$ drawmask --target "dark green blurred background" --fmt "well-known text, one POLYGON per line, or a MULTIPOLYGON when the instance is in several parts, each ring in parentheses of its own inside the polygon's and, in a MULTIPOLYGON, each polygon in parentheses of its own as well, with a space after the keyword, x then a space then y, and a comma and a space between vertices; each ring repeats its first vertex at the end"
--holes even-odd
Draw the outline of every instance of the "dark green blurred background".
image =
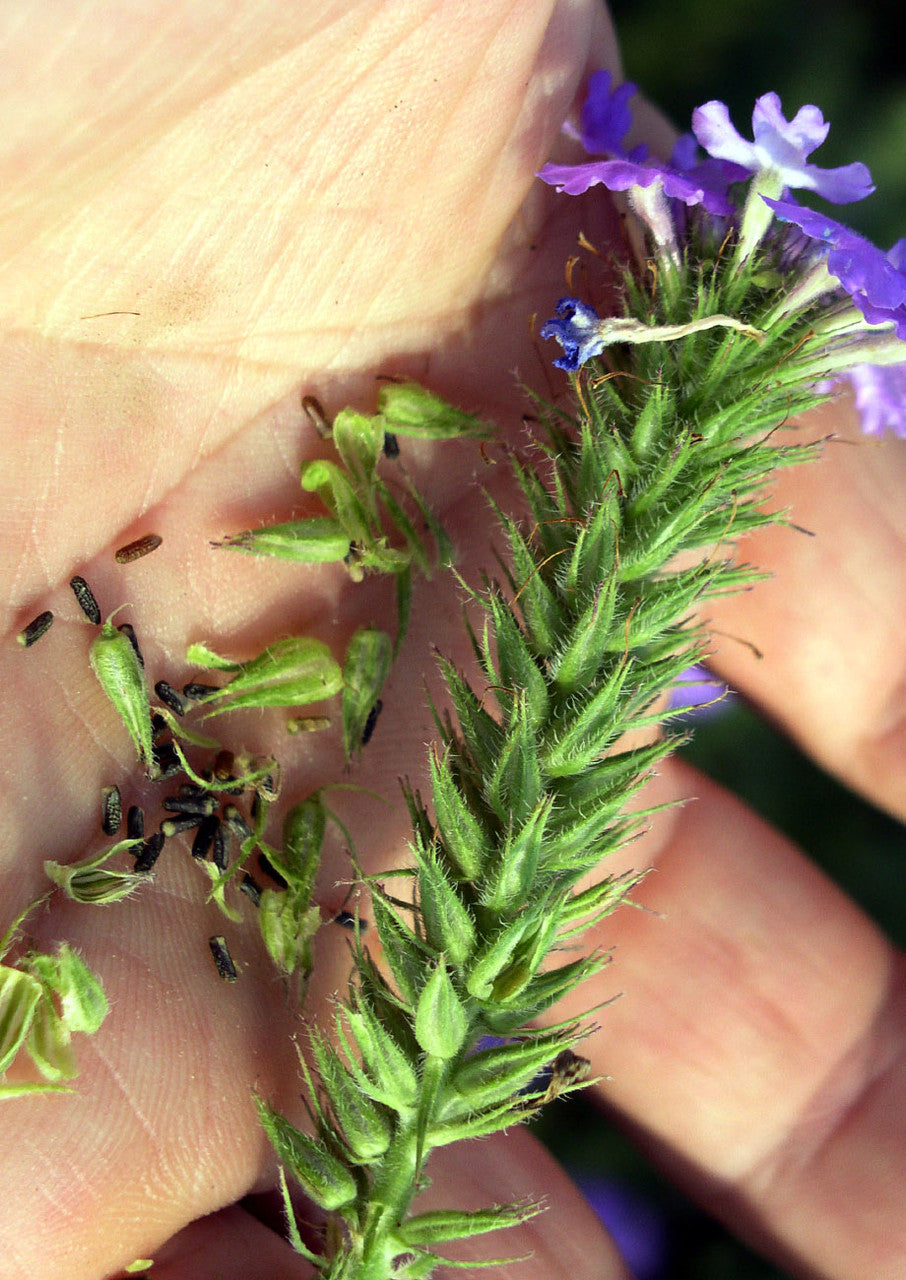
MULTIPOLYGON (((826 167, 862 160, 870 166, 878 191, 864 202, 836 213, 886 249, 906 232, 906 63, 896 31, 903 6, 877 0, 618 0, 610 6, 621 38, 626 74, 685 130, 693 107, 713 97, 726 101, 739 132, 750 138, 753 99, 770 89, 779 92, 788 119, 805 103, 817 104, 831 123, 830 135, 812 161, 826 167)), ((736 703, 720 715, 699 723, 689 756, 791 836, 865 907, 892 937, 906 946, 906 829, 855 798, 814 767, 744 706, 736 703)), ((577 1100, 553 1104, 537 1131, 573 1170, 604 1185, 604 1195, 630 1241, 648 1231, 661 1261, 639 1264, 639 1280, 787 1280, 787 1274, 750 1253, 662 1181, 620 1136, 577 1100)))

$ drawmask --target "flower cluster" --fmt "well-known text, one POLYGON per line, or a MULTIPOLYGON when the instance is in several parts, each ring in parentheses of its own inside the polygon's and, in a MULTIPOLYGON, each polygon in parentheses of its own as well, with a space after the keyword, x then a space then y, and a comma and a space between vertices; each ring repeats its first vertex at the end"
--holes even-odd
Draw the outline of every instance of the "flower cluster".
MULTIPOLYGON (((797 366, 798 375, 826 388, 849 382, 866 433, 881 434, 886 428, 906 437, 906 348, 906 240, 900 240, 887 254, 837 220, 799 204, 790 194, 792 189, 809 191, 836 205, 860 200, 874 191, 869 171, 861 162, 825 170, 807 159, 826 138, 829 127, 817 106, 805 106, 788 122, 776 93, 758 98, 752 115, 753 142, 736 132, 724 103, 711 100, 692 113, 693 136, 681 137, 666 163, 641 148, 626 150, 634 86, 626 83, 614 88, 609 71, 592 75, 577 135, 586 150, 600 158, 574 165, 544 165, 538 176, 562 192, 577 196, 596 184, 627 195, 631 208, 645 226, 661 279, 680 273, 685 262, 707 256, 705 245, 719 243, 730 233, 736 245, 731 268, 753 280, 764 267, 780 282, 772 307, 763 311, 762 326, 785 322, 794 314, 810 317, 817 337, 797 366), (696 142, 709 158, 700 160, 696 142)), ((572 372, 625 337, 581 299, 565 296, 541 331, 541 337, 557 339, 565 351, 554 364, 572 372)), ((651 339, 662 340, 663 332, 652 332, 651 339)))

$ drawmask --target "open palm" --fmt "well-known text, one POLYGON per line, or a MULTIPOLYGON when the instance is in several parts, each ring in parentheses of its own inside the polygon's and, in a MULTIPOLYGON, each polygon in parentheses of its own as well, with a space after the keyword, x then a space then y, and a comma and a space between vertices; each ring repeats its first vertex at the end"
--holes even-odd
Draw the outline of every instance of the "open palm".
MULTIPOLYGON (((588 67, 617 64, 609 32, 595 3, 497 0, 480 5, 364 0, 290 6, 260 3, 82 7, 55 24, 7 17, 2 61, 17 70, 4 113, 2 212, 3 577, 6 589, 0 875, 4 922, 44 889, 43 859, 73 860, 97 842, 100 787, 116 781, 131 804, 162 793, 136 769, 132 747, 87 666, 91 634, 65 584, 75 572, 90 580, 105 612, 127 602, 153 677, 183 682, 185 644, 202 639, 245 657, 282 634, 315 634, 339 650, 357 625, 393 613, 386 583, 351 584, 343 571, 260 562, 209 547, 219 535, 299 511, 298 463, 323 447, 299 409, 300 391, 371 409, 377 374, 413 375, 517 438, 522 410, 516 379, 545 387, 528 317, 549 315, 579 230, 602 248, 617 226, 607 201, 570 201, 533 182, 588 67), (151 528, 165 539, 156 555, 122 568, 113 548, 151 528), (58 613, 52 633, 27 652, 12 641, 23 622, 46 606, 58 613)), ((656 784, 662 795, 699 797, 660 821, 632 857, 657 864, 641 895, 653 913, 622 912, 601 935, 620 960, 584 1004, 624 991, 587 1050, 608 1081, 599 1092, 705 1202, 805 1276, 894 1278, 906 1264, 903 1203, 903 991, 899 964, 872 926, 775 834, 687 767, 669 765, 656 784)), ((10 1279, 101 1280, 133 1258, 157 1253, 160 1280, 308 1276, 310 1269, 238 1200, 272 1184, 273 1166, 250 1100, 253 1088, 296 1115, 299 1085, 291 1036, 300 1027, 250 922, 234 929, 209 905, 192 859, 172 841, 148 890, 115 907, 55 907, 28 922, 37 946, 69 938, 106 982, 112 1012, 95 1040, 77 1045, 82 1069, 75 1096, 6 1102, 0 1152, 0 1272, 10 1279), (204 940, 227 933, 242 977, 220 984, 204 940)), ((717 662, 830 765, 898 813, 906 810, 899 631, 904 592, 903 464, 895 450, 839 447, 785 485, 797 519, 820 535, 764 534, 750 553, 779 576, 745 600, 722 603, 718 624, 766 653, 727 643, 717 662)), ((388 798, 336 793, 369 871, 400 860, 405 841, 396 777, 421 778, 431 725, 422 691, 435 646, 463 658, 457 588, 440 580, 418 587, 411 629, 373 741, 349 780, 388 798)), ((620 1262, 572 1188, 525 1134, 510 1134, 433 1165, 436 1202, 476 1206, 545 1191, 556 1207, 498 1250, 535 1253, 512 1277, 624 1277, 620 1262)), ((492 564, 484 488, 501 492, 503 470, 470 445, 404 445, 404 462, 452 533, 466 577, 492 564)), ((334 738, 284 739, 278 716, 249 712, 221 722, 232 745, 280 750, 293 799, 346 776, 334 738)), ((317 1016, 348 963, 340 929, 325 930, 306 1016, 317 1016)), ((338 845, 317 889, 326 915, 341 905, 352 870, 338 845)))

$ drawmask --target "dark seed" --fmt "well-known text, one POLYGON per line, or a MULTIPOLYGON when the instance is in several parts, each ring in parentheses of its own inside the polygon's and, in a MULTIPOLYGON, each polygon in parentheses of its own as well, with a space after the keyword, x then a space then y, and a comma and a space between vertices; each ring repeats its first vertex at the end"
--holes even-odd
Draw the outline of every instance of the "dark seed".
POLYGON ((94 595, 84 578, 75 575, 70 581, 70 586, 80 607, 88 620, 94 624, 101 624, 101 612, 94 595))
POLYGON ((159 857, 165 841, 165 836, 161 830, 149 838, 140 848, 134 867, 135 872, 146 873, 151 871, 159 857))
POLYGON ((144 839, 144 811, 138 806, 132 805, 127 812, 127 836, 131 839, 144 839))
POLYGON ((212 862, 219 871, 225 872, 229 864, 229 834, 223 823, 219 822, 214 832, 211 853, 212 862))
POLYGON ((175 817, 165 819, 161 824, 160 830, 164 837, 168 839, 189 830, 199 827, 204 818, 198 814, 182 814, 175 817))
POLYGON ((167 682, 160 679, 154 686, 155 692, 160 700, 177 716, 183 716, 188 709, 184 697, 167 682))
POLYGON ((316 397, 308 395, 303 397, 301 402, 302 408, 311 423, 315 428, 321 439, 330 439, 332 435, 332 428, 327 419, 324 409, 316 397))
POLYGON ((333 923, 337 923, 342 927, 351 930, 355 929, 357 923, 360 934, 368 928, 368 922, 345 910, 342 910, 333 917, 333 923))
POLYGON ((157 712, 152 712, 151 719, 152 743, 157 742, 164 733, 168 731, 169 727, 165 719, 157 712))
POLYGON ((17 636, 18 643, 24 647, 30 647, 40 639, 50 628, 54 620, 54 614, 49 610, 45 610, 34 618, 17 636))
POLYGON ((157 771, 157 778, 164 779, 173 776, 182 771, 183 766, 171 742, 154 743, 153 750, 153 758, 157 771))
POLYGON ((214 936, 208 939, 210 949, 219 975, 224 981, 233 982, 237 979, 237 972, 224 936, 214 936))
POLYGON ((217 806, 216 797, 203 793, 199 795, 180 795, 167 797, 163 801, 163 808, 169 812, 203 818, 212 814, 217 806))
POLYGON ((144 668, 144 659, 138 643, 135 631, 132 625, 128 623, 118 624, 117 630, 123 634, 129 639, 141 667, 144 668))
POLYGON ((271 862, 263 852, 259 852, 258 859, 259 868, 276 883, 280 887, 284 889, 288 888, 288 883, 285 879, 276 869, 271 862))
POLYGON ((235 805, 229 804, 223 808, 223 820, 240 841, 248 840, 253 834, 251 827, 235 805))
POLYGON ((158 548, 162 542, 162 538, 155 534, 148 534, 118 549, 115 553, 115 561, 119 564, 128 564, 149 554, 158 548))
POLYGON ((184 696, 192 701, 197 701, 202 700, 211 694, 219 691, 219 686, 215 686, 197 682, 190 682, 183 686, 182 692, 184 696))
POLYGON ((245 873, 239 887, 241 892, 245 893, 252 901, 256 907, 260 905, 262 891, 261 887, 250 874, 245 873))
POLYGON ((362 734, 361 741, 362 746, 367 745, 370 741, 383 705, 383 701, 379 698, 375 702, 368 714, 365 723, 362 734))
POLYGON ((122 821, 122 810, 121 795, 117 786, 113 785, 102 788, 102 829, 106 835, 113 836, 119 831, 122 821))
MULTIPOLYGON (((201 823, 194 838, 191 850, 192 857, 200 861, 205 860, 211 848, 215 836, 220 828, 220 819, 211 813, 201 823)), ((218 868, 225 871, 225 866, 218 868)))
POLYGON ((396 459, 400 452, 398 440, 395 434, 390 432, 385 432, 383 444, 383 452, 385 456, 391 459, 396 459))

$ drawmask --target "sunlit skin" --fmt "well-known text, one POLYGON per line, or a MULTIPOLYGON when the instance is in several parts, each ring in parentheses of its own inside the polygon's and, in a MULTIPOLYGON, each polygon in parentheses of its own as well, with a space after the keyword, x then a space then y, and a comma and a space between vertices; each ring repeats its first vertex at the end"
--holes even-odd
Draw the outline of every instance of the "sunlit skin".
MULTIPOLYGON (((580 230, 600 250, 620 245, 619 222, 601 189, 574 201, 532 179, 543 161, 580 158, 558 131, 591 68, 620 68, 612 32, 594 0, 429 0, 101 5, 3 15, 4 88, 0 233, 3 620, 0 887, 4 923, 44 889, 43 860, 74 861, 99 845, 101 788, 117 783, 126 806, 159 796, 88 666, 92 629, 66 584, 82 573, 102 605, 135 625, 152 677, 182 686, 186 644, 200 640, 247 657, 283 634, 313 634, 340 650, 357 625, 394 614, 387 582, 351 583, 343 569, 266 563, 208 545, 228 533, 301 513, 298 464, 325 451, 299 396, 372 409, 378 374, 411 375, 493 422, 512 443, 524 439, 519 380, 546 394, 564 392, 530 326, 551 316, 580 230), (153 555, 117 566, 115 549, 152 531, 164 539, 153 555), (29 650, 15 636, 44 607, 57 614, 53 629, 29 650)), ((585 1009, 623 991, 581 1050, 605 1082, 593 1087, 685 1188, 801 1277, 894 1280, 906 1267, 905 994, 900 960, 874 926, 779 835, 687 766, 665 765, 649 799, 696 798, 659 818, 625 861, 655 867, 637 896, 651 911, 622 910, 591 941, 616 948, 613 965, 580 995, 585 1009)), ((275 1169, 253 1111, 252 1088, 300 1121, 299 1080, 291 1034, 301 1026, 248 921, 233 927, 210 905, 184 836, 167 847, 153 885, 129 902, 94 908, 54 904, 28 924, 38 947, 67 937, 105 981, 112 1012, 97 1038, 75 1043, 81 1069, 75 1096, 2 1102, 0 1254, 4 1279, 105 1280, 134 1258, 156 1256, 155 1280, 293 1280, 312 1271, 241 1199, 274 1186, 275 1169), (220 982, 206 940, 223 933, 240 972, 235 984, 220 982)), ((866 443, 839 404, 805 430, 839 435, 817 463, 786 474, 775 496, 814 537, 778 528, 743 549, 776 577, 713 610, 717 668, 844 780, 901 817, 906 811, 902 621, 906 604, 906 476, 901 445, 866 443)), ((417 587, 410 634, 361 765, 345 775, 336 733, 283 737, 280 713, 243 713, 215 722, 233 745, 280 750, 293 799, 339 778, 379 793, 334 793, 368 871, 405 859, 401 772, 423 786, 433 646, 465 663, 460 588, 448 578, 417 587)), ((552 1208, 521 1231, 464 1248, 459 1256, 534 1255, 497 1273, 512 1280, 625 1280, 627 1271, 576 1190, 527 1132, 446 1151, 433 1167, 432 1203, 473 1207, 543 1193, 552 1208)), ((498 447, 403 444, 403 460, 453 534, 466 578, 493 567, 484 487, 508 501, 498 447)), ((323 1016, 349 965, 344 932, 334 924, 321 934, 307 1017, 323 1016)), ((344 905, 351 863, 336 839, 316 889, 326 917, 344 905)), ((665 137, 652 115, 638 136, 665 137)))

